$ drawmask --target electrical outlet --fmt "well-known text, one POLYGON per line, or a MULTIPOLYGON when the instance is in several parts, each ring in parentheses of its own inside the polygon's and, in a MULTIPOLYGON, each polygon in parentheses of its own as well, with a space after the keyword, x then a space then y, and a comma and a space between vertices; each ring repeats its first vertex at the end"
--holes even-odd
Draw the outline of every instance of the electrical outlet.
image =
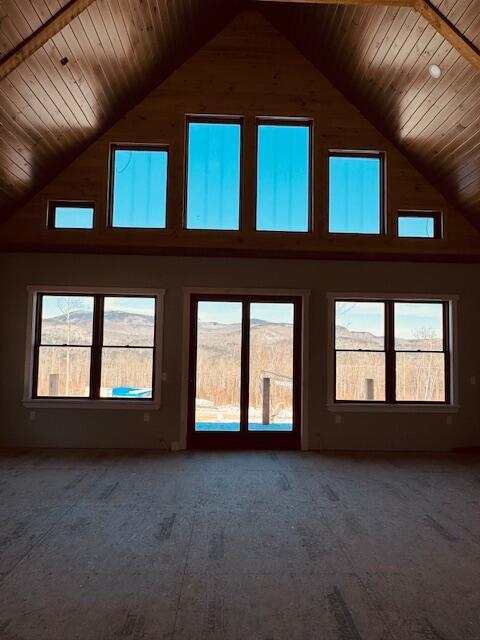
POLYGON ((477 380, 475 375, 474 375, 470 377, 470 383, 473 387, 474 386, 477 384, 477 380))
POLYGON ((36 412, 34 411, 30 411, 29 414, 29 420, 31 421, 35 421, 36 419, 36 412))
POLYGON ((167 381, 167 374, 166 372, 162 372, 161 378, 163 382, 167 381))
POLYGON ((143 421, 146 423, 150 422, 150 413, 146 412, 143 415, 143 421))
POLYGON ((446 418, 446 424, 448 425, 452 425, 453 421, 453 416, 449 415, 446 418))
POLYGON ((341 424, 342 420, 342 416, 337 414, 336 416, 335 414, 335 424, 341 424))

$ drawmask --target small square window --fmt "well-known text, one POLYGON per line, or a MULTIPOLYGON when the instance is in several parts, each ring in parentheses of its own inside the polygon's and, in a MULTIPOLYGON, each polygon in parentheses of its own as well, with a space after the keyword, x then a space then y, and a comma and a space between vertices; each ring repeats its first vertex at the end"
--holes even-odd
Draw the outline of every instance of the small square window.
POLYGON ((72 201, 50 201, 48 204, 48 227, 51 229, 94 229, 94 224, 95 208, 94 203, 90 202, 72 201))
POLYGON ((113 227, 126 228, 166 228, 167 184, 168 152, 164 147, 130 146, 120 146, 116 145, 112 147, 111 164, 111 223, 113 227))
POLYGON ((442 236, 442 216, 440 212, 428 211, 398 211, 398 238, 413 238, 440 239, 442 236))
POLYGON ((186 229, 219 230, 238 230, 240 226, 241 147, 242 127, 241 122, 236 120, 190 119, 187 124, 187 192, 186 229))
POLYGON ((380 153, 374 153, 330 152, 329 163, 329 233, 367 234, 380 234, 384 232, 383 210, 384 192, 383 168, 384 162, 384 156, 380 153))
POLYGON ((259 123, 257 131, 257 213, 256 228, 260 231, 300 232, 308 232, 310 227, 310 159, 311 129, 310 124, 304 122, 273 121, 259 123))

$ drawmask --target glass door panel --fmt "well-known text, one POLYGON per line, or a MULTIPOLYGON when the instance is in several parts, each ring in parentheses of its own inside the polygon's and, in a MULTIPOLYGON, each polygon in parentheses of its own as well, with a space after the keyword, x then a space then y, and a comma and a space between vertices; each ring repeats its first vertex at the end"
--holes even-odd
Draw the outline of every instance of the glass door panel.
POLYGON ((195 386, 195 419, 194 426, 196 432, 239 432, 241 419, 241 365, 242 343, 242 302, 214 301, 199 301, 197 307, 196 371, 195 386))
POLYGON ((282 431, 291 432, 293 428, 294 338, 294 303, 256 302, 250 304, 249 325, 249 382, 248 431, 282 431))

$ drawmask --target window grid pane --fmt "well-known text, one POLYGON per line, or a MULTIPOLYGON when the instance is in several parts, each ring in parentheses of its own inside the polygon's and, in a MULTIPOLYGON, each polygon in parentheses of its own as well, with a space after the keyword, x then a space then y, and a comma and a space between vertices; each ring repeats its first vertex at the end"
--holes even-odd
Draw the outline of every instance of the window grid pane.
POLYGON ((395 351, 433 351, 442 352, 444 348, 444 305, 440 303, 406 302, 394 302, 395 328, 395 351))
POLYGON ((88 398, 90 394, 91 347, 81 347, 39 346, 38 353, 37 396, 42 397, 73 397, 88 398))
POLYGON ((445 364, 445 353, 436 353, 401 352, 396 354, 396 400, 400 402, 445 402, 446 398, 445 393, 446 384, 445 377, 446 368, 445 364))
POLYGON ((54 208, 54 215, 53 226, 58 229, 93 229, 94 223, 94 207, 89 207, 71 204, 73 205, 65 205, 61 206, 57 205, 54 208))
POLYGON ((112 223, 113 227, 130 228, 166 228, 167 177, 168 151, 160 149, 117 149, 113 149, 113 186, 112 223))
POLYGON ((237 122, 230 123, 210 122, 189 122, 188 127, 187 199, 186 226, 189 229, 222 230, 238 230, 240 225, 241 130, 241 124, 237 122))
POLYGON ((336 351, 336 401, 361 401, 380 402, 386 400, 385 381, 385 352, 336 351))
POLYGON ((435 236, 435 221, 433 217, 419 216, 407 216, 403 215, 398 217, 398 233, 399 237, 408 238, 422 238, 433 239, 435 236))
POLYGON ((103 347, 102 352, 100 397, 105 398, 140 399, 145 398, 151 399, 153 392, 153 371, 154 349, 137 347, 103 347))
POLYGON ((378 234, 382 232, 381 218, 382 214, 382 181, 381 177, 382 165, 382 156, 375 157, 356 155, 349 156, 332 154, 329 159, 329 232, 334 233, 378 234))
POLYGON ((105 296, 104 301, 103 330, 103 346, 154 347, 155 327, 155 298, 139 297, 130 296, 126 297, 114 296, 105 296))
POLYGON ((73 346, 91 345, 93 338, 93 327, 94 297, 77 295, 42 295, 41 300, 41 311, 40 344, 44 345, 73 346))
POLYGON ((259 124, 258 129, 257 203, 257 218, 256 229, 262 231, 307 232, 309 228, 310 206, 310 126, 304 125, 259 124))

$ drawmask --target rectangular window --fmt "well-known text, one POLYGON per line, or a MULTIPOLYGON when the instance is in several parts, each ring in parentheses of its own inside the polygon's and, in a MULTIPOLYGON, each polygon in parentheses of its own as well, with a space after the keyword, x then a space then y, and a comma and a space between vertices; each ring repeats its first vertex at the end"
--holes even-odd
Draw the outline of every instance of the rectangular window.
POLYGON ((380 234, 384 232, 384 214, 383 210, 384 194, 384 155, 380 153, 362 153, 330 152, 329 159, 329 233, 380 234))
POLYGON ((335 300, 335 402, 450 403, 449 381, 450 363, 449 338, 449 302, 443 301, 349 300, 335 300))
POLYGON ((336 301, 335 306, 336 397, 336 401, 385 401, 385 354, 386 350, 385 337, 385 302, 368 302, 336 301))
POLYGON ((187 159, 186 228, 191 229, 216 230, 239 230, 240 225, 241 159, 242 123, 238 120, 188 119, 187 124, 187 159))
POLYGON ((93 202, 75 201, 49 201, 48 206, 48 218, 47 223, 49 229, 94 229, 95 206, 93 202))
POLYGON ((33 380, 31 397, 36 398, 69 398, 125 400, 154 400, 156 391, 155 378, 155 363, 159 345, 157 321, 158 306, 161 302, 161 294, 139 295, 84 293, 49 293, 36 292, 36 321, 33 345, 33 380))
POLYGON ((305 122, 273 121, 259 123, 257 129, 257 197, 256 228, 260 231, 307 232, 310 228, 311 206, 310 185, 311 149, 311 125, 305 122))
POLYGON ((398 227, 397 232, 399 238, 415 238, 438 239, 442 238, 442 216, 441 212, 425 211, 398 211, 398 227))
POLYGON ((113 145, 111 149, 110 170, 110 192, 111 226, 122 228, 166 228, 168 152, 166 148, 161 146, 125 146, 113 145))
POLYGON ((448 315, 448 310, 445 303, 439 302, 424 303, 414 302, 394 302, 394 314, 395 382, 395 400, 406 402, 446 402, 446 380, 448 345, 446 324, 448 315))

